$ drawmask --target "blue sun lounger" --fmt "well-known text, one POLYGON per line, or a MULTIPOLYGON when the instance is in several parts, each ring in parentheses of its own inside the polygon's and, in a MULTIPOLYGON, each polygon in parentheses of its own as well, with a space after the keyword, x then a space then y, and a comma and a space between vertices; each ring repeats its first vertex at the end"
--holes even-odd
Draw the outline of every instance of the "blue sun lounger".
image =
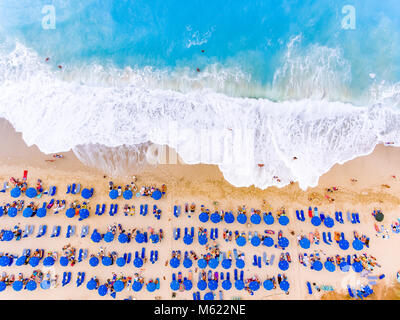
POLYGON ((301 219, 299 210, 296 210, 296 218, 300 221, 302 221, 302 219, 301 219))
POLYGON ((38 233, 36 236, 37 238, 41 237, 46 234, 47 228, 47 226, 45 225, 40 225, 38 233))
POLYGON ((348 222, 351 222, 352 221, 351 216, 349 211, 347 211, 347 218, 348 222))
POLYGON ((323 222, 325 218, 325 214, 324 216, 323 212, 320 213, 320 218, 322 222, 323 222))
POLYGON ((179 206, 175 205, 174 208, 174 215, 175 217, 179 217, 181 213, 181 206, 179 206))
POLYGON ((307 286, 308 292, 311 296, 313 293, 311 285, 309 281, 307 281, 307 286))
POLYGON ((257 257, 255 254, 253 257, 253 261, 252 265, 255 266, 257 266, 257 257))
POLYGON ((257 263, 258 262, 257 264, 259 268, 263 267, 261 265, 261 256, 259 256, 258 259, 257 263))
POLYGON ((328 242, 326 236, 326 232, 323 232, 323 239, 324 243, 329 244, 327 245, 331 245, 332 244, 328 242))
POLYGON ((70 283, 71 279, 71 272, 64 272, 63 276, 62 285, 63 286, 64 286, 70 283))
POLYGON ((350 285, 347 286, 348 292, 351 298, 354 298, 354 294, 350 286, 350 285))
POLYGON ((86 237, 89 231, 89 227, 87 224, 86 226, 82 226, 81 231, 81 238, 82 238, 86 237))
POLYGON ((71 192, 72 188, 70 184, 69 186, 68 184, 66 194, 72 193, 71 192))
POLYGON ((357 223, 360 223, 359 215, 358 211, 356 214, 355 212, 355 219, 357 223))
POLYGON ((270 265, 272 266, 274 262, 275 256, 276 255, 272 254, 270 260, 270 265))
POLYGON ((54 225, 53 230, 51 237, 59 237, 61 229, 61 226, 55 226, 54 225))

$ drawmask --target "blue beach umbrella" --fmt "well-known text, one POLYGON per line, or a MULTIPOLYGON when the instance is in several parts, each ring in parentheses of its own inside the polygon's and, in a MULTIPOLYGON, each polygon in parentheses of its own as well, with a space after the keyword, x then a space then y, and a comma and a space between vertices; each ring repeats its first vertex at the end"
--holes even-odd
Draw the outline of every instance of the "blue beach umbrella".
POLYGON ((280 285, 279 285, 282 291, 286 291, 285 292, 289 290, 290 285, 289 284, 286 280, 282 281, 281 281, 280 285))
POLYGON ((243 259, 236 259, 236 267, 240 269, 243 269, 245 267, 245 263, 243 259))
POLYGON ((261 218, 259 214, 253 214, 252 216, 251 214, 250 220, 252 224, 260 224, 261 220, 261 218))
POLYGON ((307 249, 310 248, 310 240, 306 238, 302 238, 299 243, 300 245, 303 249, 307 249))
POLYGON ((191 268, 192 264, 192 260, 187 258, 185 260, 184 258, 183 265, 185 268, 191 268))
POLYGON ((23 217, 28 218, 32 216, 33 215, 33 211, 32 208, 28 207, 24 209, 23 212, 23 217))
POLYGON ((15 291, 19 291, 22 290, 23 286, 23 282, 18 280, 19 281, 14 281, 12 285, 12 286, 15 291))
POLYGON ((108 292, 108 288, 104 285, 100 285, 98 289, 98 294, 101 296, 105 296, 107 293, 108 292))
POLYGON ((219 223, 221 221, 221 217, 220 214, 216 213, 212 213, 214 214, 211 214, 210 220, 214 223, 219 223))
POLYGON ((109 242, 108 243, 113 241, 114 239, 114 234, 111 232, 107 232, 104 236, 104 238, 103 238, 105 242, 109 242))
POLYGON ((125 285, 123 281, 119 280, 118 279, 115 283, 114 281, 113 287, 116 292, 120 292, 124 289, 125 285))
POLYGON ((88 281, 86 286, 88 290, 94 290, 96 288, 97 284, 97 283, 94 279, 90 279, 92 280, 88 281))
POLYGON ((4 212, 4 210, 3 206, 0 206, 0 217, 3 216, 4 212))
POLYGON ((18 258, 16 262, 17 267, 18 266, 21 266, 25 264, 27 258, 26 256, 22 256, 18 258))
POLYGON ((29 187, 26 191, 26 196, 29 198, 33 198, 37 196, 37 192, 35 188, 30 187, 30 189, 29 187))
POLYGON ((176 268, 179 267, 180 263, 179 259, 178 259, 175 257, 170 260, 170 265, 172 268, 176 268))
POLYGON ((10 207, 8 210, 7 214, 9 215, 7 216, 13 217, 17 216, 17 214, 18 210, 14 207, 10 207))
POLYGON ((362 266, 361 262, 357 261, 352 264, 353 270, 358 273, 359 273, 363 270, 363 266, 362 266))
POLYGON ((260 245, 261 241, 259 237, 257 236, 253 236, 251 240, 251 244, 256 247, 260 245))
POLYGON ((132 288, 135 292, 139 292, 142 288, 142 286, 143 286, 141 282, 135 281, 134 280, 132 287, 132 288))
POLYGON ((0 257, 0 266, 5 267, 9 265, 10 263, 10 258, 7 256, 4 256, 0 257))
POLYGON ((199 268, 204 269, 207 267, 207 261, 204 259, 199 259, 197 263, 199 268))
POLYGON ((274 244, 274 240, 270 237, 265 237, 263 241, 263 245, 267 246, 268 247, 272 247, 274 244))
POLYGON ((260 284, 256 281, 252 281, 249 283, 249 287, 251 289, 249 290, 256 291, 260 288, 260 284))
POLYGON ((237 221, 241 224, 245 224, 247 220, 247 216, 244 214, 242 213, 237 216, 237 221))
POLYGON ((327 217, 324 219, 324 223, 327 228, 332 228, 334 225, 334 221, 331 217, 327 217))
POLYGON ((225 222, 229 224, 233 223, 235 219, 233 214, 229 212, 227 212, 226 214, 225 212, 224 218, 225 222))
POLYGON ((128 241, 128 237, 125 233, 121 233, 118 237, 118 241, 121 243, 127 243, 128 241))
POLYGON ((40 259, 37 257, 32 257, 29 259, 29 263, 32 267, 36 267, 39 263, 40 259))
POLYGON ((342 262, 341 262, 339 266, 341 270, 341 271, 346 272, 348 272, 350 269, 350 265, 348 264, 344 261, 342 262))
POLYGON ((218 287, 218 282, 215 280, 210 280, 208 283, 208 288, 213 291, 214 289, 215 291, 218 287))
POLYGON ((208 241, 207 236, 203 234, 198 237, 198 241, 200 245, 205 245, 208 241))
POLYGON ((285 237, 281 237, 278 241, 279 246, 284 247, 282 248, 286 248, 289 244, 289 240, 285 237))
POLYGON ((89 261, 90 266, 95 267, 99 264, 99 259, 96 257, 94 256, 90 258, 89 261))
POLYGON ((229 280, 224 280, 222 283, 222 288, 225 290, 230 290, 232 287, 232 282, 229 280))
POLYGON ((286 216, 282 215, 282 217, 281 215, 278 221, 279 221, 279 222, 282 226, 286 226, 289 222, 289 218, 286 216))
POLYGON ((151 196, 154 200, 158 200, 161 199, 162 195, 161 191, 159 190, 155 190, 152 194, 152 196, 151 196))
POLYGON ((353 248, 358 251, 363 249, 364 245, 361 240, 357 239, 355 239, 352 243, 353 248))
POLYGON ((242 280, 236 280, 235 283, 235 288, 238 290, 242 290, 244 287, 244 281, 242 280))
POLYGON ((236 241, 237 245, 240 246, 244 246, 246 243, 246 239, 242 236, 241 236, 237 238, 236 241))
POLYGON ((336 268, 334 264, 330 261, 326 261, 324 264, 324 265, 327 271, 328 270, 330 272, 334 272, 336 268))
POLYGON ((215 258, 211 259, 210 259, 208 263, 209 267, 213 269, 217 268, 219 264, 219 260, 215 258))
POLYGON ((317 216, 313 216, 311 220, 311 222, 313 226, 317 226, 321 225, 321 219, 317 216))
POLYGON ((232 264, 232 261, 229 259, 225 259, 221 262, 223 263, 221 264, 224 269, 228 269, 231 268, 232 264))
POLYGON ((114 189, 109 192, 109 197, 113 200, 117 198, 118 196, 118 190, 116 189, 114 189))
POLYGON ((13 232, 9 230, 5 230, 3 234, 3 240, 7 241, 11 241, 14 237, 14 233, 13 232))
POLYGON ((204 300, 214 300, 214 296, 212 292, 208 292, 210 293, 206 293, 204 296, 204 300))
POLYGON ((133 262, 135 267, 137 268, 141 268, 143 265, 143 261, 142 259, 138 257, 139 258, 135 258, 133 262))
POLYGON ((70 208, 66 210, 66 216, 69 218, 73 218, 75 215, 75 210, 74 208, 70 208))
POLYGON ((312 265, 312 268, 317 271, 321 271, 323 267, 322 263, 320 261, 316 260, 312 265))
POLYGON ((199 280, 197 284, 197 288, 202 291, 206 289, 207 288, 207 284, 206 281, 202 280, 199 280))
POLYGON ((98 232, 96 231, 98 230, 94 230, 94 231, 91 236, 91 240, 96 243, 100 242, 102 238, 101 234, 98 232))
POLYGON ((135 236, 135 241, 138 243, 143 243, 145 241, 145 237, 144 234, 140 233, 137 233, 136 238, 135 236))
POLYGON ((105 257, 102 257, 102 264, 105 266, 109 266, 112 264, 112 260, 111 257, 107 256, 103 256, 105 257))
POLYGON ((26 285, 26 289, 30 291, 34 291, 37 287, 37 283, 34 281, 33 280, 29 281, 26 285))
POLYGON ((49 256, 47 257, 43 260, 43 264, 46 268, 47 267, 54 265, 55 261, 55 259, 53 257, 49 256))
POLYGON ((285 260, 281 260, 278 265, 281 270, 284 271, 288 270, 289 266, 289 263, 285 260))
POLYGON ((46 281, 42 281, 40 284, 40 287, 45 290, 50 289, 51 285, 51 282, 48 280, 44 280, 46 281))
POLYGON ((274 287, 274 285, 272 281, 268 279, 269 280, 265 280, 263 284, 263 285, 266 290, 272 290, 274 287))
POLYGON ((199 216, 199 218, 200 222, 205 223, 209 220, 209 215, 205 212, 201 212, 199 216))
POLYGON ((133 192, 130 190, 125 190, 123 193, 123 197, 125 200, 129 200, 132 199, 133 195, 133 192))
POLYGON ((116 262, 117 266, 122 267, 126 264, 126 260, 122 257, 118 257, 120 258, 117 258, 116 262))
POLYGON ((339 247, 343 250, 347 250, 349 247, 349 242, 346 240, 343 239, 339 241, 339 247))
POLYGON ((188 234, 186 234, 183 239, 184 243, 187 245, 189 245, 193 243, 193 237, 188 234))
POLYGON ((86 188, 82 190, 81 195, 84 199, 90 199, 92 197, 92 193, 91 190, 90 190, 86 188))
POLYGON ((64 257, 61 257, 59 263, 60 261, 60 265, 65 267, 66 266, 68 265, 69 261, 67 257, 66 256, 62 256, 64 257))
POLYGON ((16 187, 12 189, 10 193, 11 197, 16 198, 18 198, 21 194, 21 190, 17 187, 16 187))
POLYGON ((272 214, 264 214, 264 222, 268 225, 272 225, 274 222, 274 216, 273 218, 272 214))
POLYGON ((89 217, 89 210, 84 208, 84 209, 79 210, 80 219, 83 220, 89 217))
POLYGON ((175 291, 179 290, 180 286, 179 282, 175 280, 173 280, 172 282, 171 280, 170 287, 173 291, 175 291))
POLYGON ((47 211, 45 207, 42 207, 38 209, 36 213, 36 216, 40 218, 42 218, 46 216, 47 212, 47 211))
POLYGON ((157 234, 153 234, 150 236, 150 240, 153 242, 151 243, 158 243, 159 241, 159 235, 157 234))
POLYGON ((147 284, 146 289, 150 292, 154 292, 156 289, 156 284, 153 282, 151 282, 147 284))

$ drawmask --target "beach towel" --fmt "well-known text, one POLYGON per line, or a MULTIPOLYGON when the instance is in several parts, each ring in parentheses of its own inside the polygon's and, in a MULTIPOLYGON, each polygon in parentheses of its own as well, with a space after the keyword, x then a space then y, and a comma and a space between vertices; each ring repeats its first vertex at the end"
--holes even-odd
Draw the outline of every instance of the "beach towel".
POLYGON ((275 257, 275 256, 276 255, 272 254, 270 260, 270 264, 272 267, 275 257))

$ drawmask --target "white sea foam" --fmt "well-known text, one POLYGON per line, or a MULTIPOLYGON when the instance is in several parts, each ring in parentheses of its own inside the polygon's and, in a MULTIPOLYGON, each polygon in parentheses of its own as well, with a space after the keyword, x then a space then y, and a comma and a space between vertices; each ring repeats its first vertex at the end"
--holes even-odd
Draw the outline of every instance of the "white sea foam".
MULTIPOLYGON (((364 107, 356 107, 350 104, 309 99, 297 101, 274 102, 264 99, 234 98, 205 88, 183 92, 129 84, 122 85, 88 84, 69 76, 68 82, 62 73, 51 69, 32 51, 19 44, 12 53, 0 56, 0 116, 10 121, 16 130, 23 133, 23 138, 29 146, 35 144, 45 153, 61 152, 73 149, 83 159, 88 152, 96 152, 100 149, 142 146, 148 142, 175 148, 185 162, 193 164, 203 162, 217 164, 227 180, 235 186, 255 186, 263 188, 273 185, 281 187, 292 181, 298 181, 302 189, 317 185, 319 177, 334 165, 371 152, 377 143, 391 141, 400 144, 400 114, 394 109, 381 103, 387 101, 393 102, 386 93, 379 99, 380 103, 364 107), (86 147, 94 145, 101 146, 94 148, 86 147), (280 182, 272 177, 279 176, 280 182)), ((94 164, 107 158, 97 154, 89 157, 94 164)), ((134 156, 141 159, 141 155, 133 152, 134 156)), ((398 99, 395 91, 394 101, 398 99)))

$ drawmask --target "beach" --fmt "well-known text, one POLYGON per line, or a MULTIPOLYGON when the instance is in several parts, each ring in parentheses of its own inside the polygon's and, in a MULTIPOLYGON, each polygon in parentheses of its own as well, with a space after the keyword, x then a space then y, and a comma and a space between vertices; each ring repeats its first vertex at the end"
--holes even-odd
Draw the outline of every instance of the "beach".
MULTIPOLYGON (((254 187, 238 188, 227 183, 216 166, 208 165, 166 165, 150 166, 122 176, 110 176, 94 168, 87 167, 78 161, 72 152, 64 153, 64 158, 54 160, 53 156, 43 154, 34 146, 28 148, 18 133, 4 121, 1 128, 2 140, 0 159, 0 182, 9 181, 10 177, 21 177, 24 170, 28 170, 28 180, 32 185, 41 178, 45 189, 51 185, 57 186, 56 199, 66 199, 67 205, 77 198, 81 203, 84 199, 78 195, 65 194, 68 185, 75 182, 87 188, 94 188, 94 196, 89 200, 90 216, 87 220, 68 219, 63 211, 56 215, 50 209, 45 219, 1 216, 2 228, 11 228, 19 222, 23 230, 27 223, 35 225, 35 234, 40 224, 46 224, 49 230, 43 238, 31 238, 1 243, 1 252, 20 255, 24 248, 56 251, 61 255, 62 247, 69 243, 76 248, 88 249, 89 254, 96 254, 102 246, 107 251, 115 251, 121 255, 126 252, 140 251, 144 246, 148 254, 152 250, 159 250, 159 259, 155 264, 145 263, 140 273, 146 279, 159 277, 160 289, 152 293, 143 290, 135 292, 125 289, 117 294, 117 299, 172 299, 170 285, 173 273, 182 272, 183 276, 188 276, 188 269, 181 267, 174 269, 164 263, 171 259, 171 250, 194 250, 198 256, 206 251, 197 241, 197 229, 194 243, 188 247, 181 240, 173 241, 173 228, 198 227, 219 227, 220 237, 217 242, 223 252, 237 248, 234 242, 229 243, 222 240, 222 230, 226 227, 232 230, 263 233, 265 229, 283 232, 290 242, 285 252, 290 252, 292 261, 286 275, 291 286, 287 295, 278 288, 268 292, 262 287, 251 295, 245 291, 217 289, 215 299, 219 298, 218 290, 223 290, 223 299, 320 299, 324 291, 307 294, 306 281, 314 282, 319 286, 332 286, 336 292, 346 294, 346 283, 355 279, 365 280, 356 275, 349 280, 349 273, 309 270, 298 263, 298 253, 313 251, 300 248, 296 242, 296 236, 316 230, 309 221, 301 222, 296 219, 295 211, 301 209, 306 212, 309 206, 315 207, 332 217, 335 211, 359 212, 361 224, 336 223, 332 230, 345 233, 348 240, 352 238, 353 230, 370 237, 370 247, 360 251, 374 256, 381 266, 374 269, 373 275, 385 274, 385 278, 379 281, 379 286, 391 286, 395 280, 400 262, 395 250, 400 243, 400 237, 391 231, 390 224, 399 218, 398 210, 400 203, 400 173, 398 167, 400 152, 397 148, 378 146, 372 154, 354 159, 342 165, 336 165, 320 178, 318 187, 303 191, 295 183, 280 189, 272 186, 264 191, 254 187), (274 214, 283 207, 291 222, 286 226, 280 226, 276 221, 272 226, 248 224, 240 225, 236 222, 228 226, 223 222, 217 225, 210 222, 203 224, 199 222, 200 204, 212 210, 236 211, 239 206, 245 205, 249 213, 251 208, 270 211, 274 214), (163 229, 164 237, 161 243, 141 245, 137 243, 122 244, 117 241, 94 243, 89 239, 94 227, 104 234, 109 224, 120 223, 126 230, 133 227, 163 229), (135 198, 128 201, 120 198, 113 201, 108 197, 108 182, 113 181, 117 185, 125 185, 130 183, 134 174, 137 178, 136 186, 167 185, 166 195, 159 201, 143 197, 135 198), (385 216, 382 223, 389 232, 390 239, 375 236, 373 209, 381 209, 385 216), (184 213, 178 218, 173 215, 173 205, 184 207, 185 203, 196 203, 196 212, 189 217, 184 213), (146 216, 139 215, 139 206, 146 203, 152 208, 155 203, 163 212, 160 220, 155 219, 151 212, 146 216), (125 203, 136 206, 135 216, 124 216, 122 209, 125 203), (107 214, 110 203, 119 203, 120 210, 114 217, 107 214), (94 214, 96 204, 107 204, 107 212, 101 216, 94 214), (61 225, 61 234, 59 238, 49 238, 53 225, 61 225), (76 225, 76 234, 68 239, 64 238, 68 225, 76 225), (79 235, 81 225, 89 225, 89 236, 82 239, 79 235), (339 188, 332 193, 326 192, 326 188, 339 188), (335 200, 326 199, 327 195, 335 200)), ((101 298, 95 290, 91 291, 86 288, 86 283, 93 276, 97 276, 101 284, 111 277, 113 272, 118 275, 131 276, 140 270, 131 264, 121 267, 115 265, 91 267, 87 259, 67 268, 61 267, 57 261, 50 269, 51 273, 59 275, 58 286, 49 290, 42 290, 14 292, 10 287, 0 293, 0 299, 112 299, 109 294, 101 298), (65 287, 60 286, 63 271, 72 271, 72 281, 65 287), (77 272, 86 272, 85 282, 78 288, 75 284, 77 272)), ((283 250, 263 246, 255 247, 249 244, 239 249, 245 253, 245 279, 256 275, 262 281, 281 272, 277 265, 257 267, 252 265, 253 255, 262 256, 263 251, 278 257, 283 250)), ((192 268, 194 289, 182 292, 177 291, 175 299, 192 299, 192 291, 197 291, 196 284, 199 271, 194 264, 192 268)), ((336 245, 330 246, 322 245, 311 247, 319 250, 324 262, 324 255, 333 256, 341 250, 336 245)), ((27 266, 1 268, 9 274, 21 272, 28 276, 34 268, 27 266)), ((0 204, 11 202, 10 193, 0 193, 0 204)), ((48 201, 50 197, 44 196, 36 202, 48 201)), ((49 270, 40 264, 36 269, 49 270)), ((351 247, 345 254, 354 254, 351 247)), ((219 267, 216 271, 226 271, 219 267)), ((233 278, 233 267, 230 271, 233 278)), ((369 298, 374 299, 374 293, 369 298)))

